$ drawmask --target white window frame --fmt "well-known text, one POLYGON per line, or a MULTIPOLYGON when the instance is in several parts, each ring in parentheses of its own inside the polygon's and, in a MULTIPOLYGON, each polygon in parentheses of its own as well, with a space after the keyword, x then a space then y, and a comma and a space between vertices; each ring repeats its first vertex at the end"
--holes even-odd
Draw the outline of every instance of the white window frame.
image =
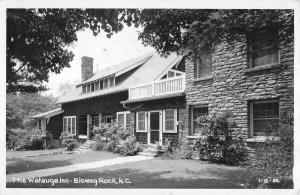
POLYGON ((177 133, 178 125, 177 109, 165 109, 167 110, 163 110, 163 133, 177 133), (166 130, 165 124, 166 120, 166 111, 168 111, 169 110, 173 110, 174 112, 174 119, 173 117, 174 123, 174 129, 172 130, 166 130))
POLYGON ((123 111, 121 112, 117 112, 117 121, 119 124, 119 115, 124 115, 124 124, 123 124, 125 127, 129 124, 126 124, 127 118, 127 114, 130 114, 130 111, 123 111))
POLYGON ((63 118, 63 132, 67 132, 68 134, 75 135, 76 135, 76 124, 77 120, 76 122, 76 116, 66 116, 64 117, 63 118), (71 132, 73 131, 72 124, 72 118, 75 118, 75 128, 74 126, 75 129, 74 134, 71 132), (68 132, 68 121, 69 117, 71 121, 71 130, 72 131, 68 132), (65 118, 67 122, 67 123, 65 126, 65 118), (66 127, 66 130, 65 128, 66 127))
POLYGON ((107 121, 108 118, 111 118, 111 123, 115 122, 114 121, 113 118, 114 120, 114 116, 110 114, 111 115, 104 115, 105 117, 105 124, 109 124, 107 121))
POLYGON ((142 111, 140 112, 136 112, 136 132, 147 132, 147 112, 146 111, 142 111), (144 129, 139 129, 138 124, 138 117, 139 113, 144 113, 144 118, 145 124, 144 127, 145 125, 144 129))
MULTIPOLYGON (((256 101, 250 102, 250 138, 257 137, 274 137, 272 136, 265 136, 267 135, 259 136, 254 136, 254 131, 253 126, 254 128, 253 121, 253 104, 262 103, 278 103, 279 105, 279 100, 258 100, 256 101)), ((280 106, 279 109, 279 115, 278 119, 280 119, 280 106)))

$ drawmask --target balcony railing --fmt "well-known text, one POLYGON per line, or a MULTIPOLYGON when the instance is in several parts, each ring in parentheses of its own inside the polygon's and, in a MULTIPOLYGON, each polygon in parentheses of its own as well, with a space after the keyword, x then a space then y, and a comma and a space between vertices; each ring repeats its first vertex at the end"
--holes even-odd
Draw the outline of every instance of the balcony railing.
POLYGON ((165 79, 137 86, 136 86, 129 88, 129 98, 130 100, 135 99, 150 97, 165 95, 181 92, 183 92, 185 88, 185 75, 181 75, 183 76, 179 76, 165 79))

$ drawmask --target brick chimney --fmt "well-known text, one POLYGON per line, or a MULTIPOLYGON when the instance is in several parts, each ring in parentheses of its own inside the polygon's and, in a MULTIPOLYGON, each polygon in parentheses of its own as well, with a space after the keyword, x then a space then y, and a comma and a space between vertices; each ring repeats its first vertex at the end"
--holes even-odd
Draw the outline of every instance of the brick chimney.
POLYGON ((82 64, 81 65, 82 72, 81 77, 82 77, 82 81, 84 81, 92 77, 93 73, 93 58, 85 56, 84 55, 81 59, 82 64))

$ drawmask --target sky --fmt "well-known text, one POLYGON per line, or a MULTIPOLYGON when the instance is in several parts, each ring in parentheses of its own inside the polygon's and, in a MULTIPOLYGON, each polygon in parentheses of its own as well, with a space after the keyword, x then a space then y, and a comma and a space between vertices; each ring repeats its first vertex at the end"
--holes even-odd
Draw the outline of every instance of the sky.
POLYGON ((57 96, 58 92, 58 88, 60 84, 67 83, 76 83, 80 82, 81 78, 81 56, 88 56, 94 58, 94 68, 93 66, 94 73, 99 70, 118 63, 128 59, 133 58, 138 56, 155 50, 151 47, 146 47, 142 45, 141 41, 138 40, 138 29, 133 27, 125 27, 122 31, 117 34, 113 35, 110 39, 106 38, 105 34, 101 33, 95 37, 89 29, 77 33, 78 41, 68 48, 75 54, 73 60, 70 64, 70 68, 64 68, 62 72, 59 74, 50 73, 49 78, 49 82, 45 84, 50 89, 42 94, 48 95, 53 94, 51 95, 57 96))

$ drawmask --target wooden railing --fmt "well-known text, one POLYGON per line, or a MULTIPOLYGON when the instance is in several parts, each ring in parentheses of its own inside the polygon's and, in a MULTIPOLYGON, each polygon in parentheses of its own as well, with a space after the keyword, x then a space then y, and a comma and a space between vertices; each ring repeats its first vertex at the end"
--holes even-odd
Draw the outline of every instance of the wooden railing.
POLYGON ((181 75, 183 76, 180 76, 164 79, 150 83, 145 84, 129 88, 129 99, 136 99, 150 97, 157 96, 166 95, 174 93, 183 92, 185 88, 185 75, 181 75))

